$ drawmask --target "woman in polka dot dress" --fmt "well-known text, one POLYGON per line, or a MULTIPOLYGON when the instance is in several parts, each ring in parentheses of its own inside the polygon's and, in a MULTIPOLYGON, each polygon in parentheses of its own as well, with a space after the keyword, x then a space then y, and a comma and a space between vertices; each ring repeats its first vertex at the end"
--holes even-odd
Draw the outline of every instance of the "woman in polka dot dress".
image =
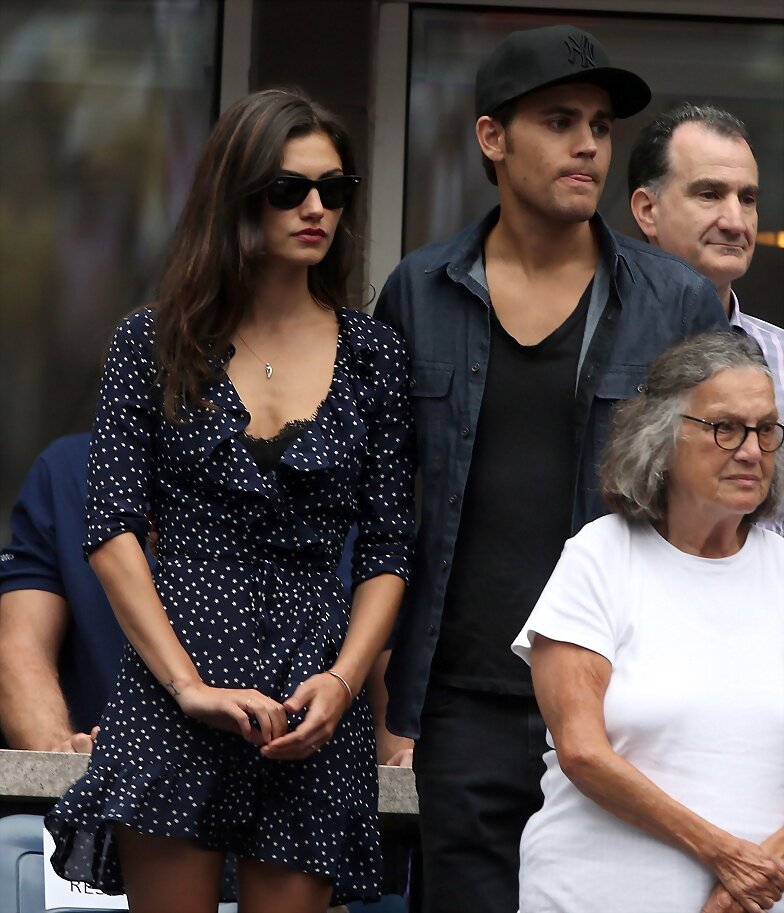
POLYGON ((106 708, 88 771, 63 797, 45 821, 55 840, 54 866, 61 876, 129 896, 132 912, 200 913, 216 908, 225 852, 238 855, 239 909, 263 913, 310 913, 351 899, 377 897, 379 855, 373 727, 362 683, 391 631, 409 570, 413 525, 413 463, 406 355, 399 336, 364 314, 345 309, 351 235, 347 220, 357 179, 344 131, 332 115, 297 92, 270 90, 242 99, 221 118, 206 146, 173 242, 156 305, 124 320, 115 334, 105 368, 90 457, 87 552, 128 638, 115 695, 106 708), (355 521, 354 596, 349 607, 336 572, 346 533, 355 521), (159 565, 151 578, 142 550, 149 505, 157 521, 159 565))

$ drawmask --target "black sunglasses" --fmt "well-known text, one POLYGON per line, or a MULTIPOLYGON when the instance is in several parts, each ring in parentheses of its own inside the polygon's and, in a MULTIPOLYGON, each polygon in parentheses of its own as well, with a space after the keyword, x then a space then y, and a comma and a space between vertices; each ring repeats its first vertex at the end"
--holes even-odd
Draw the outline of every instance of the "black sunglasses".
POLYGON ((338 175, 312 180, 302 176, 282 175, 273 180, 266 188, 266 197, 270 205, 277 209, 286 210, 297 207, 302 203, 313 188, 317 189, 323 207, 331 210, 344 208, 350 204, 355 191, 361 180, 357 175, 338 175))

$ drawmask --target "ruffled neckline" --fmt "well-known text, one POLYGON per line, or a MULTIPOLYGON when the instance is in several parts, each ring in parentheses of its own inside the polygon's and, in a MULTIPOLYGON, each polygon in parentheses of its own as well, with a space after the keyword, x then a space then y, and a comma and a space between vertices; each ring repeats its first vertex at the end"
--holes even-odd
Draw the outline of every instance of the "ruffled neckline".
POLYGON ((306 430, 286 448, 276 466, 264 475, 260 473, 248 449, 239 438, 248 426, 249 414, 225 371, 224 362, 217 365, 215 381, 205 392, 206 398, 218 408, 200 410, 196 419, 198 426, 194 441, 200 459, 206 463, 206 472, 216 485, 249 495, 245 507, 246 521, 252 524, 275 508, 278 520, 270 530, 270 543, 285 547, 300 547, 320 541, 320 535, 300 516, 296 515, 281 494, 289 473, 311 473, 327 471, 341 464, 352 449, 366 437, 368 429, 366 416, 374 414, 381 391, 374 363, 382 345, 373 331, 374 320, 366 315, 344 309, 337 311, 339 331, 332 381, 326 395, 306 430), (284 529, 286 542, 280 541, 284 529))

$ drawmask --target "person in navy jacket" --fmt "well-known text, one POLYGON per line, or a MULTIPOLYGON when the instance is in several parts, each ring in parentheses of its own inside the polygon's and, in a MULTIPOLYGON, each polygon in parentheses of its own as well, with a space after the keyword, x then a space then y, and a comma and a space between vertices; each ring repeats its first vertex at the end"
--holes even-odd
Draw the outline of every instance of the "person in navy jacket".
POLYGON ((81 544, 87 532, 84 519, 89 435, 85 432, 56 439, 35 459, 10 514, 12 539, 0 554, 0 721, 7 748, 75 752, 90 752, 99 718, 117 675, 124 638, 97 577, 83 558, 81 544))
POLYGON ((714 289, 704 277, 662 251, 612 232, 597 210, 611 161, 613 122, 643 110, 651 91, 637 74, 613 66, 598 39, 581 29, 564 24, 510 33, 483 61, 476 75, 476 135, 486 176, 498 189, 498 206, 454 237, 411 252, 391 274, 381 293, 375 315, 402 333, 410 351, 421 499, 415 576, 401 616, 386 678, 389 689, 388 728, 397 735, 417 739, 413 761, 418 793, 426 913, 489 913, 516 909, 518 901, 519 838, 528 817, 540 807, 545 729, 527 669, 518 664, 508 647, 553 570, 566 539, 606 510, 597 474, 615 402, 636 395, 654 358, 686 335, 728 324, 714 289))

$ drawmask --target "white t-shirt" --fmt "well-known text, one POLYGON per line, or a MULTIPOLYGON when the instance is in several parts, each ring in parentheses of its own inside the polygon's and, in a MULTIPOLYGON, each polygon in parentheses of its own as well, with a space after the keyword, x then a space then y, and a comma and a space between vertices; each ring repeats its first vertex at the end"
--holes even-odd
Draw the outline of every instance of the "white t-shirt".
MULTIPOLYGON (((609 659, 613 668, 604 704, 607 735, 613 748, 677 801, 736 836, 758 842, 784 826, 784 538, 753 527, 742 550, 729 558, 705 559, 685 554, 668 543, 646 522, 630 523, 612 514, 592 522, 566 544, 563 555, 512 649, 528 662, 535 633, 586 647, 609 659)), ((528 821, 521 840, 520 913, 698 913, 716 881, 712 872, 681 851, 606 812, 579 792, 561 770, 554 750, 546 752, 543 781, 544 807, 528 821)), ((772 909, 784 912, 784 899, 772 909)))

